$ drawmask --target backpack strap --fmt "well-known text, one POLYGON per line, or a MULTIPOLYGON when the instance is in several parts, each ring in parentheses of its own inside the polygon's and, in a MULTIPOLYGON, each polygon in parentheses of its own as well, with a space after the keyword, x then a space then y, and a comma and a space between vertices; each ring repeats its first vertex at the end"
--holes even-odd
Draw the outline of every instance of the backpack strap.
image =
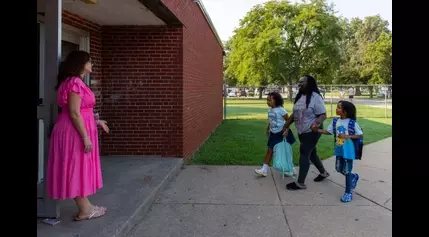
POLYGON ((337 131, 336 130, 336 126, 338 119, 338 117, 334 118, 333 119, 333 123, 332 121, 333 125, 333 131, 334 139, 334 143, 336 143, 336 135, 337 131))
POLYGON ((351 135, 355 135, 355 125, 356 121, 351 119, 350 118, 348 125, 348 134, 351 135))
MULTIPOLYGON (((362 157, 363 143, 363 139, 355 139, 357 140, 353 140, 352 139, 355 150, 355 159, 356 159, 360 160, 362 157)), ((348 126, 348 131, 349 135, 355 135, 356 133, 355 129, 355 125, 356 121, 351 119, 350 120, 348 126)))
POLYGON ((336 124, 338 120, 337 116, 336 118, 333 118, 333 132, 335 136, 336 134, 336 124))

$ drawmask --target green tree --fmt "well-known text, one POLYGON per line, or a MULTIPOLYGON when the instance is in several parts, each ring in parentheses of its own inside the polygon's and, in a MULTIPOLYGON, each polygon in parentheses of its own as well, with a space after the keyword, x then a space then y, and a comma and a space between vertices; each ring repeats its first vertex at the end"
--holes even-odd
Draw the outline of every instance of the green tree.
POLYGON ((230 57, 229 58, 230 51, 231 53, 230 46, 230 41, 226 41, 228 42, 223 42, 224 44, 225 57, 223 58, 223 62, 224 68, 223 66, 224 83, 225 83, 230 86, 236 86, 237 84, 237 79, 231 71, 232 70, 228 70, 230 57))
MULTIPOLYGON (((288 83, 292 83, 292 80, 296 79, 303 74, 312 74, 322 83, 332 83, 332 75, 340 64, 340 43, 343 36, 343 32, 339 18, 335 16, 333 5, 328 5, 324 0, 315 0, 306 2, 294 4, 298 14, 287 26, 290 40, 286 40, 286 49, 292 57, 293 63, 292 78, 289 79, 288 83)), ((284 62, 285 66, 289 62, 284 62)))
POLYGON ((292 4, 287 1, 270 1, 264 4, 256 5, 241 21, 229 43, 231 52, 228 54, 226 74, 234 76, 239 83, 255 86, 259 86, 262 93, 262 87, 275 83, 292 85, 301 74, 313 74, 321 81, 327 83, 332 79, 332 73, 340 66, 339 45, 342 35, 342 29, 336 16, 332 6, 327 4, 325 0, 314 0, 292 4))
POLYGON ((369 83, 374 84, 392 84, 392 35, 388 33, 383 32, 376 41, 368 45, 366 53, 364 57, 364 61, 365 69, 363 70, 362 75, 369 77, 369 83))
MULTIPOLYGON (((382 34, 385 33, 389 34, 391 33, 388 27, 389 23, 378 15, 365 17, 363 20, 359 18, 353 18, 349 21, 346 20, 343 29, 345 33, 345 36, 341 45, 342 54, 342 63, 336 77, 335 82, 341 84, 369 84, 372 77, 368 70, 369 67, 368 62, 365 58, 370 45, 377 41, 382 34)), ((356 95, 360 95, 360 89, 359 86, 356 90, 356 95)), ((370 93, 372 98, 373 90, 374 88, 370 87, 370 93)))
POLYGON ((225 73, 231 77, 235 77, 240 84, 245 85, 260 86, 260 96, 262 96, 262 88, 274 82, 274 70, 271 59, 276 50, 280 49, 280 38, 283 15, 290 10, 290 6, 287 1, 279 2, 271 1, 263 5, 257 5, 250 11, 246 15, 240 22, 238 29, 235 30, 235 33, 228 43, 230 47, 230 52, 227 56, 227 62, 228 66, 225 73))

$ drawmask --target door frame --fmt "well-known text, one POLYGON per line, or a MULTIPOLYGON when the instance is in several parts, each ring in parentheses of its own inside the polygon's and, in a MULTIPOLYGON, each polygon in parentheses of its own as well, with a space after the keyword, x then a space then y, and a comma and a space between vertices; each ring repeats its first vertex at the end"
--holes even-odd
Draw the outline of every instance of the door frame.
MULTIPOLYGON (((46 47, 49 33, 52 34, 56 31, 51 29, 48 33, 43 16, 38 15, 37 22, 39 26, 39 69, 38 82, 39 86, 38 90, 39 94, 37 100, 37 116, 38 138, 38 164, 37 187, 37 218, 44 217, 55 218, 59 217, 59 209, 57 201, 47 198, 45 179, 47 164, 47 156, 49 148, 49 143, 48 132, 49 123, 53 114, 51 110, 52 103, 55 99, 54 81, 50 77, 50 80, 47 80, 47 49, 46 47)), ((50 50, 50 53, 58 51, 56 50, 50 50)))
MULTIPOLYGON (((62 23, 62 40, 65 41, 79 45, 79 50, 82 50, 87 52, 90 53, 90 32, 85 30, 80 29, 76 27, 72 26, 68 24, 62 23)), ((83 79, 83 80, 89 87, 91 84, 90 79, 90 75, 86 75, 83 79)), ((43 25, 44 25, 44 16, 40 15, 37 15, 37 21, 43 25)))
MULTIPOLYGON (((62 23, 62 40, 65 41, 75 44, 79 45, 79 50, 82 50, 87 52, 90 53, 90 34, 89 32, 72 26, 67 24, 62 23)), ((89 86, 90 86, 90 77, 88 73, 83 79, 84 82, 89 86)))
MULTIPOLYGON (((62 23, 62 40, 70 42, 79 45, 79 50, 83 50, 89 53, 90 51, 90 33, 72 26, 62 23)), ((38 14, 37 21, 40 25, 39 32, 39 69, 39 98, 44 98, 45 90, 44 82, 45 74, 45 30, 44 17, 38 14)), ((39 129, 39 157, 38 162, 39 166, 38 173, 38 184, 42 183, 44 176, 43 178, 44 169, 46 168, 43 160, 44 148, 43 130, 39 129)), ((85 75, 84 81, 89 87, 90 81, 89 75, 85 75)), ((38 119, 39 126, 43 126, 43 119, 38 119)))
MULTIPOLYGON (((47 64, 47 53, 46 42, 48 35, 45 23, 45 17, 41 15, 37 15, 37 21, 40 25, 39 46, 39 99, 37 107, 38 111, 37 118, 37 124, 39 132, 38 139, 38 164, 37 187, 37 216, 40 217, 58 218, 60 214, 59 209, 58 202, 47 198, 45 176, 46 174, 49 145, 49 140, 48 136, 49 125, 47 121, 54 121, 57 112, 54 100, 56 93, 53 87, 55 83, 50 78, 48 82, 46 79, 48 71, 47 64)), ((90 36, 89 32, 77 28, 63 23, 57 28, 61 30, 61 40, 68 41, 79 45, 79 49, 89 53, 90 47, 90 36)), ((90 82, 89 75, 83 79, 89 85, 90 82)), ((50 54, 50 58, 52 64, 52 54, 50 54)), ((51 30, 50 34, 56 32, 51 30)), ((52 52, 57 52, 57 50, 53 50, 52 52)), ((54 72, 49 71, 51 75, 54 72)))
MULTIPOLYGON (((44 66, 45 58, 45 28, 43 23, 38 20, 37 22, 39 25, 39 70, 38 87, 39 85, 38 92, 38 96, 37 100, 43 99, 44 97, 45 86, 44 83, 45 71, 45 64, 44 66)), ((38 186, 43 182, 44 172, 45 167, 44 162, 44 124, 44 120, 40 118, 38 113, 37 124, 38 122, 38 175, 37 182, 38 186)), ((38 107, 42 101, 38 101, 38 107)))

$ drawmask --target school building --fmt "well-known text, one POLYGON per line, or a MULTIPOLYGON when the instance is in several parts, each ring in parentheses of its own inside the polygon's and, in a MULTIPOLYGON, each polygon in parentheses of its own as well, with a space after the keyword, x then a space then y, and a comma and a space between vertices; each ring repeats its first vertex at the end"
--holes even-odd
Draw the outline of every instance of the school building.
MULTIPOLYGON (((103 156, 169 157, 188 158, 201 146, 222 120, 223 57, 224 53, 222 43, 201 1, 196 0, 38 0, 37 23, 39 38, 39 73, 38 82, 39 88, 38 105, 39 147, 38 186, 43 186, 43 175, 49 146, 48 127, 55 121, 56 111, 56 94, 54 89, 58 65, 70 51, 79 49, 87 51, 91 54, 94 72, 85 81, 95 92, 97 100, 96 110, 102 119, 107 120, 112 134, 100 136, 100 151, 103 156)), ((53 210, 40 191, 38 213, 44 217, 53 210)))

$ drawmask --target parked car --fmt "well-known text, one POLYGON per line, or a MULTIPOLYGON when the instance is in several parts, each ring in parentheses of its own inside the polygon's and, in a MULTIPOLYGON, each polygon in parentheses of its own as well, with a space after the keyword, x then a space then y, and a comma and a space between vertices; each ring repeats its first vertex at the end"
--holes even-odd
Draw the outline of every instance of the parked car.
POLYGON ((227 96, 230 97, 237 97, 236 91, 235 90, 231 90, 228 94, 227 96))
POLYGON ((388 89, 387 87, 381 87, 379 90, 378 95, 377 93, 377 97, 381 98, 385 98, 387 93, 388 89))

